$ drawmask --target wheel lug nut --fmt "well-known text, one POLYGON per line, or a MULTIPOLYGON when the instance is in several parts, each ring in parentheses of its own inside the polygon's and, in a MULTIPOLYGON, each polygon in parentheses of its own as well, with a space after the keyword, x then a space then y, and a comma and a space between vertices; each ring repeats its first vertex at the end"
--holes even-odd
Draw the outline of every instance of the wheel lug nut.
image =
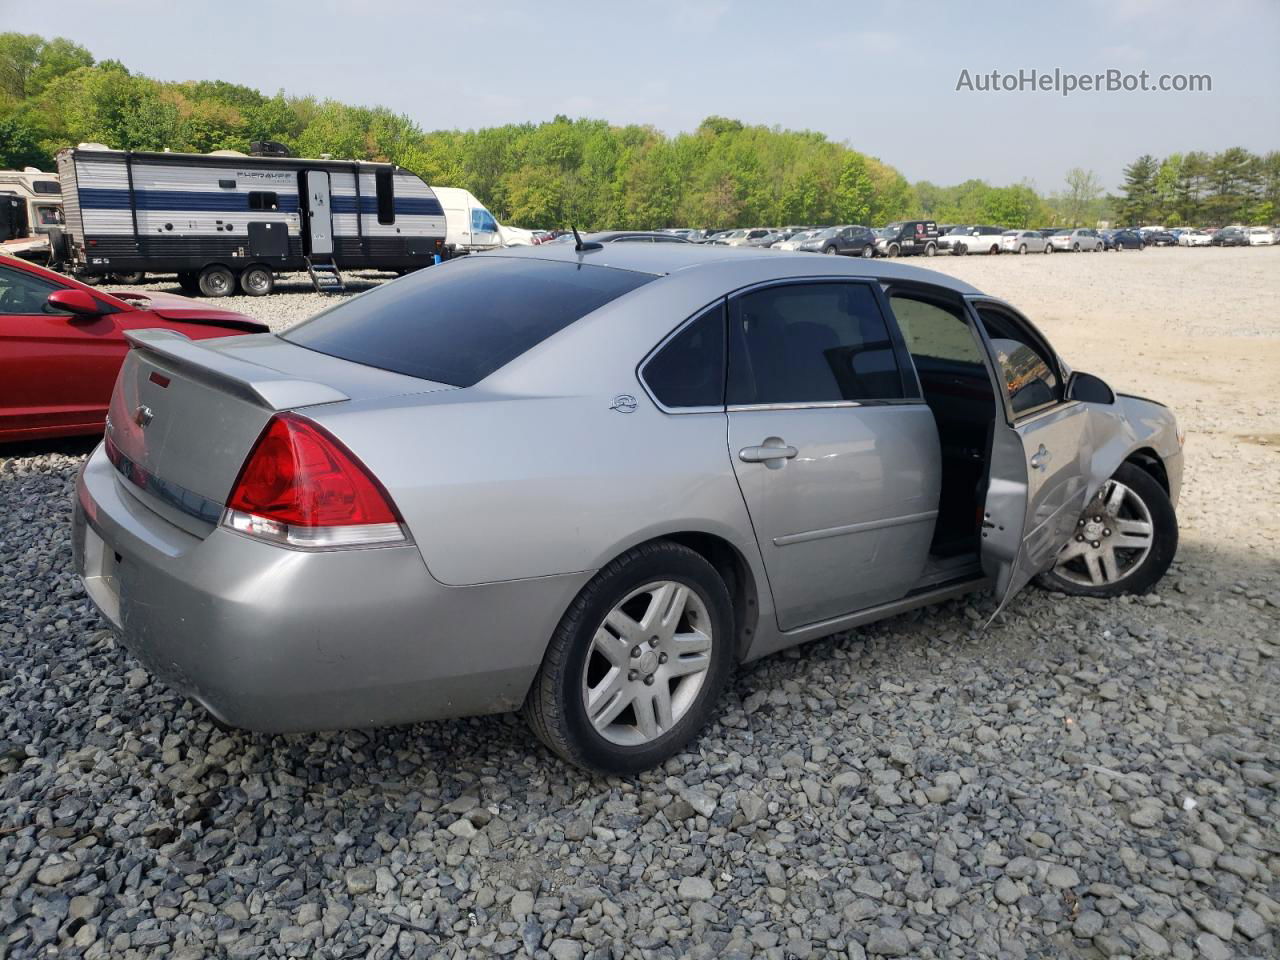
POLYGON ((628 681, 634 681, 639 678, 639 672, 633 669, 628 672, 628 681))
POLYGON ((1102 517, 1100 516, 1095 516, 1094 519, 1095 522, 1100 522, 1102 521, 1102 517))
POLYGON ((654 682, 654 676, 651 674, 646 676, 644 680, 645 684, 651 686, 654 682))
POLYGON ((659 639, 657 636, 653 636, 649 642, 651 647, 656 647, 659 643, 659 639))
POLYGON ((659 663, 664 664, 668 662, 668 655, 664 652, 659 654, 659 663))
POLYGON ((1081 517, 1078 521, 1078 526, 1084 526, 1085 524, 1085 520, 1081 517))
POLYGON ((1083 535, 1077 535, 1076 538, 1077 541, 1083 541, 1084 539, 1083 535))
POLYGON ((1091 546, 1094 548, 1099 548, 1100 546, 1100 542, 1096 540, 1092 542, 1091 546))
POLYGON ((642 653, 640 646, 637 645, 632 649, 631 654, 631 658, 639 658, 642 653))
POLYGON ((1104 529, 1103 531, 1103 535, 1107 537, 1111 536, 1111 530, 1109 529, 1104 529))

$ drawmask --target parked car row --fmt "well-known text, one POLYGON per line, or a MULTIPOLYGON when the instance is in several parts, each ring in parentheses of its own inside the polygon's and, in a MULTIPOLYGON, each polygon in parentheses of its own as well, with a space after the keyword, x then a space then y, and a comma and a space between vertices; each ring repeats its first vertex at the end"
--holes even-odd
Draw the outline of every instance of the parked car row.
POLYGON ((673 227, 655 233, 693 243, 865 257, 923 255, 981 255, 1139 250, 1149 246, 1239 246, 1280 244, 1280 228, 1231 226, 1217 230, 1155 227, 1099 229, 1081 227, 1063 228, 1007 228, 989 224, 939 225, 930 220, 904 220, 875 229, 862 225, 764 227, 731 229, 715 231, 673 227))

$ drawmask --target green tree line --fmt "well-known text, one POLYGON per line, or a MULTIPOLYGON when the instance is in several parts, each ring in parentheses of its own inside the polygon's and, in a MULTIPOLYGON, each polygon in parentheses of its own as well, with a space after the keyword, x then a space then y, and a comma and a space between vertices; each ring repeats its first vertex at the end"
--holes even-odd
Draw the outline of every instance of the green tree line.
MULTIPOLYGON (((1091 171, 1071 171, 1064 193, 1044 197, 1028 183, 999 187, 977 179, 953 186, 909 182, 889 164, 815 132, 746 125, 730 118, 709 117, 693 132, 668 136, 651 127, 558 116, 551 121, 467 130, 426 131, 407 117, 382 108, 262 92, 222 81, 161 82, 136 73, 117 60, 96 61, 90 51, 66 39, 0 32, 0 168, 34 166, 50 171, 56 151, 80 142, 99 142, 118 149, 206 152, 219 149, 247 150, 252 140, 278 140, 299 156, 330 156, 394 162, 437 185, 469 188, 505 222, 537 227, 624 228, 856 223, 876 225, 900 218, 926 215, 945 223, 990 223, 1007 226, 1091 225, 1123 200, 1104 197, 1091 171)), ((1259 179, 1210 173, 1186 187, 1169 187, 1170 196, 1190 197, 1216 211, 1223 190, 1242 190, 1259 179)))
POLYGON ((1117 212, 1125 224, 1158 224, 1170 226, 1220 226, 1235 223, 1262 225, 1275 223, 1280 217, 1280 150, 1258 155, 1239 147, 1233 147, 1216 154, 1203 152, 1175 153, 1160 160, 1149 154, 1142 155, 1125 168, 1122 195, 1114 200, 1117 212))

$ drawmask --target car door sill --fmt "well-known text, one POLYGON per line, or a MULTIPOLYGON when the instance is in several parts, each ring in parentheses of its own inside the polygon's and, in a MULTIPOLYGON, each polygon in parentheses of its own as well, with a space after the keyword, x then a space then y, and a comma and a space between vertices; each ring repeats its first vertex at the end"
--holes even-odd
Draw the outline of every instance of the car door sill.
POLYGON ((859 626, 968 593, 989 588, 993 582, 987 576, 964 576, 939 584, 918 588, 900 599, 871 607, 849 614, 779 633, 773 643, 752 652, 748 659, 766 655, 802 642, 855 628, 859 626))

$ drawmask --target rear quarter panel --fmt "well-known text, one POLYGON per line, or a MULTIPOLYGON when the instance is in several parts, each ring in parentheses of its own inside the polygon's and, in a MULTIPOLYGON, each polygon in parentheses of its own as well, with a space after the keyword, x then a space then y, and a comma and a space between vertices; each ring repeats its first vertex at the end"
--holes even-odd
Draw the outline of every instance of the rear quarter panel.
POLYGON ((306 411, 351 447, 387 487, 421 549, 432 576, 446 585, 464 585, 595 570, 634 544, 668 533, 692 530, 720 535, 745 554, 754 551, 749 522, 727 453, 725 416, 721 413, 667 415, 652 405, 635 387, 639 407, 630 415, 611 410, 612 395, 534 397, 426 396, 376 404, 343 404, 306 411))

